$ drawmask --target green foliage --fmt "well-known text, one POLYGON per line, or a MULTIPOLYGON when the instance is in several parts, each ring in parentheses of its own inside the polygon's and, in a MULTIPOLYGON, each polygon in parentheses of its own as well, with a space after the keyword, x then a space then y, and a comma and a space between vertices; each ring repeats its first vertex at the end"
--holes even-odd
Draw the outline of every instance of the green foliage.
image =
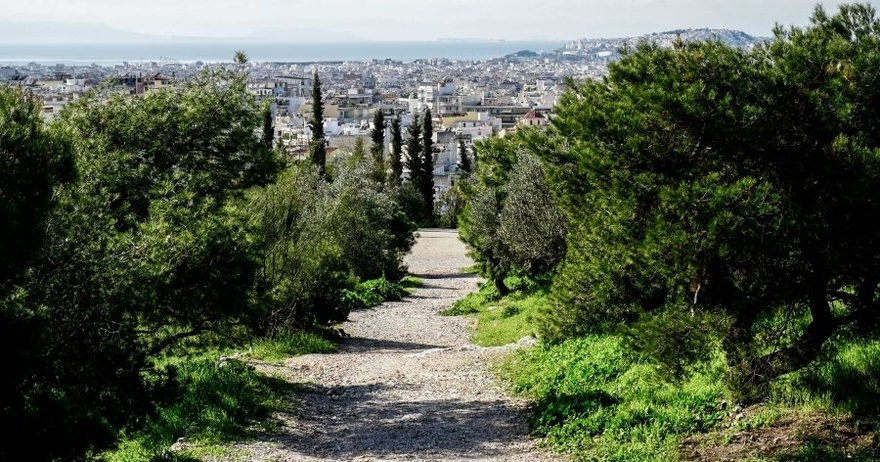
POLYGON ((482 311, 492 303, 501 299, 501 297, 496 288, 493 284, 481 283, 479 287, 478 291, 470 293, 463 298, 454 302, 451 308, 441 314, 452 316, 463 315, 475 313, 482 311))
MULTIPOLYGON (((234 205, 246 189, 271 181, 280 164, 260 138, 261 116, 240 75, 228 71, 202 75, 180 88, 152 92, 142 97, 115 95, 99 101, 86 97, 68 107, 50 131, 72 149, 78 175, 75 181, 56 187, 52 193, 58 205, 50 211, 43 226, 45 238, 33 258, 14 300, 17 313, 11 321, 30 357, 26 388, 12 388, 10 395, 29 403, 27 415, 16 427, 27 433, 20 441, 34 441, 34 459, 74 459, 113 443, 117 429, 136 426, 139 418, 150 411, 155 391, 143 378, 153 359, 184 338, 225 331, 246 322, 252 309, 251 293, 256 267, 243 217, 234 205)), ((47 149, 43 165, 56 168, 47 149)))
MULTIPOLYGON (((870 430, 878 401, 878 343, 842 337, 829 346, 826 360, 773 382, 772 404, 739 418, 740 408, 730 408, 725 392, 723 352, 716 341, 696 348, 688 343, 702 340, 668 338, 672 336, 693 336, 694 323, 709 322, 687 314, 676 318, 644 319, 650 326, 636 326, 637 330, 653 329, 658 342, 664 339, 672 345, 633 346, 633 341, 645 341, 645 336, 592 335, 554 345, 543 343, 534 349, 519 352, 502 364, 501 374, 513 384, 515 390, 533 401, 532 430, 557 449, 574 453, 575 460, 680 460, 683 441, 703 433, 722 441, 736 433, 767 430, 799 418, 809 425, 816 410, 832 413, 844 411, 870 430), (681 371, 670 370, 673 364, 658 360, 654 355, 673 354, 677 348, 700 350, 705 358, 680 360, 681 371), (640 354, 640 350, 651 352, 651 356, 640 354)), ((478 323, 472 341, 483 346, 505 345, 533 332, 537 315, 548 301, 545 282, 521 278, 507 278, 512 294, 501 298, 492 284, 483 284, 444 314, 474 315, 478 323)), ((843 447, 831 440, 818 439, 793 429, 801 427, 792 424, 792 428, 781 436, 805 442, 803 448, 768 456, 767 461, 821 460, 822 455, 847 455, 859 460, 873 460, 877 450, 869 445, 871 440, 843 447)))
MULTIPOLYGON (((70 146, 43 126, 38 99, 5 85, 0 85, 0 346, 4 368, 0 384, 0 428, 4 428, 5 439, 29 446, 40 445, 32 454, 37 458, 61 458, 72 457, 106 441, 108 432, 102 422, 84 418, 81 414, 64 419, 64 411, 71 406, 42 380, 44 343, 51 321, 47 313, 29 302, 29 290, 40 290, 27 285, 30 268, 39 261, 45 240, 45 221, 56 204, 52 189, 63 182, 70 182, 74 174, 70 146), (72 428, 78 421, 83 431, 89 433, 90 438, 80 438, 72 428), (45 438, 52 433, 51 442, 45 438)), ((0 450, 0 460, 15 458, 16 448, 5 445, 0 450)))
POLYGON ((376 279, 383 276, 397 281, 405 275, 403 256, 414 244, 415 225, 394 201, 390 195, 381 190, 381 185, 369 180, 369 164, 363 163, 338 175, 330 185, 330 192, 336 203, 327 208, 333 211, 329 225, 353 270, 360 280, 376 279))
POLYGON ((372 143, 370 148, 373 167, 371 174, 374 181, 380 184, 384 184, 386 180, 386 170, 384 158, 385 148, 385 133, 386 125, 383 110, 377 109, 374 114, 370 135, 372 143))
POLYGON ((536 277, 552 272, 565 255, 565 219, 555 203, 546 183, 542 166, 533 155, 524 150, 524 144, 533 134, 520 132, 515 139, 490 139, 475 145, 479 160, 474 177, 458 182, 465 197, 465 204, 459 219, 462 240, 468 244, 471 256, 479 263, 484 274, 492 279, 501 294, 505 295, 506 289, 501 281, 514 272, 536 277))
POLYGON ((458 167, 463 173, 465 175, 469 174, 472 170, 472 165, 464 139, 459 139, 458 152, 458 167))
POLYGON ((421 119, 422 123, 421 136, 421 169, 417 174, 422 177, 417 183, 419 189, 425 202, 425 208, 422 213, 423 220, 427 224, 433 224, 434 198, 434 182, 433 177, 434 163, 433 140, 433 124, 431 110, 427 107, 421 119))
POLYGON ((248 352, 248 356, 265 361, 280 361, 292 356, 320 353, 336 353, 337 345, 318 333, 303 331, 294 332, 287 330, 282 330, 270 338, 262 339, 256 342, 248 352))
POLYGON ((312 162, 318 169, 319 173, 324 176, 326 168, 326 144, 325 135, 323 127, 324 119, 324 108, 321 82, 316 71, 313 75, 312 96, 312 115, 308 123, 309 128, 311 132, 311 140, 309 144, 309 148, 310 158, 312 162))
POLYGON ((185 438, 187 443, 215 443, 245 436, 258 423, 265 426, 271 423, 270 416, 272 412, 283 407, 288 394, 293 391, 292 385, 280 379, 271 378, 256 372, 253 367, 236 360, 219 360, 208 358, 196 358, 185 360, 168 368, 166 372, 170 380, 166 385, 167 400, 160 404, 155 414, 150 417, 143 429, 128 436, 119 449, 105 454, 103 458, 109 462, 139 460, 166 460, 162 457, 187 457, 168 453, 167 449, 180 438, 185 438))
POLYGON ((344 303, 348 304, 353 309, 363 309, 375 307, 387 301, 400 301, 410 292, 400 283, 391 282, 384 278, 363 281, 357 285, 354 290, 346 290, 343 296, 344 303))
POLYGON ((423 197, 411 182, 405 182, 393 188, 387 192, 402 211, 407 218, 413 222, 417 223, 425 206, 423 197))
POLYGON ((782 378, 774 383, 771 388, 771 400, 776 403, 795 406, 801 405, 821 409, 835 409, 845 411, 859 419, 870 418, 880 413, 880 347, 880 341, 848 338, 844 336, 830 343, 821 361, 817 362, 802 370, 782 378))
POLYGON ((387 183, 392 186, 400 186, 403 169, 403 142, 401 130, 401 122, 399 117, 395 117, 390 124, 390 134, 391 138, 390 153, 390 177, 387 183))
POLYGON ((721 367, 714 367, 677 385, 668 384, 659 377, 655 368, 632 354, 620 338, 612 336, 591 336, 585 338, 569 340, 559 345, 519 352, 503 366, 502 371, 514 384, 515 390, 534 401, 533 431, 556 448, 571 451, 578 459, 610 461, 649 461, 677 459, 678 446, 684 437, 711 429, 724 415, 720 405, 723 394, 721 367))
POLYGON ((361 137, 356 137, 355 142, 354 147, 353 147, 351 156, 353 161, 358 162, 362 162, 365 157, 365 148, 364 139, 361 137))
POLYGON ((494 284, 482 282, 477 292, 472 292, 462 299, 455 302, 450 309, 441 313, 445 315, 473 315, 477 321, 475 330, 472 336, 472 342, 482 346, 498 346, 516 342, 526 337, 534 337, 536 333, 536 319, 543 310, 547 302, 547 282, 534 280, 525 277, 511 276, 505 279, 505 285, 511 289, 511 293, 505 297, 500 296, 494 284))
POLYGON ((475 344, 488 347, 505 345, 516 342, 526 337, 534 337, 536 333, 534 319, 538 316, 546 302, 546 295, 541 293, 527 296, 507 298, 497 304, 489 305, 486 310, 480 312, 477 316, 477 327, 472 339, 475 344))
POLYGON ((444 228, 456 228, 458 224, 458 218, 462 212, 464 206, 465 198, 462 189, 462 181, 458 181, 452 187, 447 189, 441 193, 434 203, 434 215, 437 226, 444 228))
POLYGON ((566 228, 563 215, 555 205, 550 191, 545 182, 544 174, 538 159, 531 155, 523 153, 520 157, 510 173, 509 181, 503 191, 504 197, 502 203, 498 226, 498 236, 505 245, 506 253, 505 258, 513 270, 535 277, 551 272, 565 255, 565 242, 566 228))
POLYGON ((260 292, 266 294, 266 327, 270 332, 283 327, 298 329, 337 323, 346 319, 350 309, 362 306, 353 295, 358 281, 386 277, 390 280, 400 279, 405 273, 402 257, 413 245, 415 227, 392 197, 378 190, 380 186, 369 178, 369 161, 353 164, 339 164, 332 183, 327 183, 315 169, 300 165, 292 166, 276 184, 254 194, 249 208, 259 241, 268 251, 265 256, 259 286, 260 292))
MULTIPOLYGON (((551 341, 633 325, 632 336, 644 335, 633 343, 667 364, 669 370, 683 372, 685 363, 705 359, 706 344, 722 343, 729 367, 728 382, 739 401, 752 402, 765 398, 771 380, 813 362, 839 327, 847 325, 872 336, 877 334, 877 295, 880 247, 871 218, 879 213, 876 183, 880 172, 880 137, 877 130, 879 92, 873 84, 873 70, 880 66, 880 25, 870 5, 843 5, 833 17, 818 7, 808 28, 777 29, 774 41, 753 51, 736 50, 719 43, 683 43, 671 50, 644 43, 611 66, 604 80, 570 84, 572 90, 560 100, 550 132, 526 141, 547 165, 555 197, 568 219, 567 254, 554 285, 555 309, 549 313, 543 335, 551 341), (765 320, 798 320, 776 325, 765 320), (679 340, 687 331, 695 334, 686 341, 679 340)), ((501 185, 507 168, 494 168, 483 182, 501 185)), ((511 156, 494 155, 503 162, 511 156)))
POLYGON ((7 293, 7 284, 18 278, 20 272, 31 262, 43 239, 42 225, 49 210, 53 207, 52 190, 57 183, 71 179, 73 175, 72 158, 69 147, 62 139, 47 132, 43 125, 39 99, 5 85, 0 85, 0 298, 7 293))
POLYGON ((857 462, 873 462, 877 460, 880 455, 876 449, 866 449, 854 451, 840 448, 834 446, 820 441, 808 441, 807 443, 791 452, 774 457, 770 459, 773 462, 820 462, 842 460, 857 462))

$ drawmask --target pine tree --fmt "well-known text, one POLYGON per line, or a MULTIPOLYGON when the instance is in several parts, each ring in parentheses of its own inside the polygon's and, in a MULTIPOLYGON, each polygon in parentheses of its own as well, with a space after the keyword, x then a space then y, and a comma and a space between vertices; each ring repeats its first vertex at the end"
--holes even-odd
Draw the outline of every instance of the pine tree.
POLYGON ((406 144, 407 157, 406 158, 406 166, 409 170, 410 174, 410 181, 417 191, 421 191, 421 186, 423 177, 422 170, 422 151, 421 135, 422 125, 418 114, 415 114, 412 122, 407 128, 408 138, 406 144))
POLYGON ((373 163, 372 172, 372 176, 375 181, 379 183, 384 183, 385 177, 384 149, 385 139, 385 127, 386 127, 384 115, 381 109, 377 109, 374 114, 373 123, 370 136, 372 141, 371 152, 373 163))
POLYGON ((310 143, 310 157, 313 163, 317 165, 322 176, 325 174, 326 164, 326 142, 323 127, 323 106, 321 84, 317 72, 313 74, 312 99, 312 118, 309 120, 308 125, 312 133, 312 139, 310 143))
POLYGON ((403 142, 401 130, 401 122, 399 117, 395 117, 391 122, 390 128, 391 142, 391 160, 390 158, 391 175, 389 183, 393 185, 397 185, 401 184, 402 171, 403 169, 402 154, 403 142))
POLYGON ((434 167, 433 150, 433 136, 432 115, 430 109, 426 109, 422 119, 422 138, 421 149, 422 153, 421 178, 419 189, 425 202, 424 218, 430 220, 433 215, 434 191, 433 171, 434 167))

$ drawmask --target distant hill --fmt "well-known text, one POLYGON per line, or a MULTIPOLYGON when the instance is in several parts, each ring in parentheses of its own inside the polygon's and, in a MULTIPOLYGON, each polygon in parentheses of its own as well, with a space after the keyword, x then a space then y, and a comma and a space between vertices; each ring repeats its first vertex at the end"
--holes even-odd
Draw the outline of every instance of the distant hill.
POLYGON ((19 22, 0 20, 0 44, 30 44, 53 43, 94 43, 117 42, 141 42, 159 39, 153 36, 115 29, 99 23, 36 22, 19 22))
POLYGON ((681 29, 670 31, 649 34, 631 38, 627 40, 629 44, 634 45, 644 41, 654 42, 663 45, 671 47, 673 41, 679 38, 685 41, 696 41, 717 40, 730 46, 741 48, 749 48, 757 44, 767 40, 767 38, 761 37, 756 37, 738 30, 701 28, 702 29, 681 29))
POLYGON ((605 38, 584 38, 571 41, 561 50, 564 54, 575 57, 615 59, 618 55, 618 50, 625 46, 633 47, 642 42, 652 42, 664 47, 671 47, 675 40, 680 39, 686 41, 717 40, 728 45, 739 48, 750 48, 769 39, 762 37, 755 37, 739 30, 703 28, 699 29, 683 29, 654 33, 633 37, 605 38))
POLYGON ((275 43, 328 42, 363 42, 364 38, 354 35, 310 28, 292 29, 269 28, 244 36, 214 37, 182 36, 167 36, 143 34, 117 29, 98 23, 48 22, 21 22, 0 20, 0 45, 5 44, 112 43, 148 43, 172 41, 181 42, 271 42, 275 43))

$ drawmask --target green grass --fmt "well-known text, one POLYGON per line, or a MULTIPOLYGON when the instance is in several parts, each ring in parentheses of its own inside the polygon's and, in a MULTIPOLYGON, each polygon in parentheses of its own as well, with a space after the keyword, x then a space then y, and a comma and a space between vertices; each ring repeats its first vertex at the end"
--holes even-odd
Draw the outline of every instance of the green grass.
POLYGON ((571 452, 577 459, 604 461, 643 461, 676 460, 679 445, 685 436, 709 430, 725 416, 722 404, 725 394, 720 378, 721 371, 716 367, 695 375, 686 381, 676 384, 663 381, 656 367, 641 360, 628 352, 620 338, 611 335, 570 340, 558 346, 537 348, 517 353, 501 366, 502 375, 513 383, 514 391, 534 400, 533 433, 543 437, 556 449, 571 452))
POLYGON ((880 414, 880 340, 846 339, 838 339, 837 344, 827 345, 824 359, 798 372, 777 380, 772 389, 772 401, 781 404, 847 412, 860 419, 874 418, 880 414))
POLYGON ((412 289, 422 287, 424 283, 423 279, 412 275, 406 275, 400 282, 401 286, 406 289, 412 289))
POLYGON ((724 379, 725 365, 720 354, 680 383, 669 383, 656 366, 628 351, 620 337, 607 335, 569 340, 556 346, 542 346, 514 354, 500 368, 502 376, 512 383, 514 391, 534 401, 532 431, 556 449, 572 453, 576 460, 603 461, 630 461, 681 460, 680 446, 686 438, 712 432, 715 442, 709 445, 728 445, 735 433, 769 431, 801 442, 796 449, 744 460, 759 462, 807 462, 833 460, 880 461, 880 445, 876 436, 880 372, 880 342, 845 341, 839 348, 831 349, 823 362, 776 381, 771 402, 748 412, 745 418, 733 418, 740 412, 728 409, 724 379))
POLYGON ((254 344, 247 356, 270 362, 280 361, 288 357, 314 353, 334 353, 338 350, 335 343, 316 333, 308 332, 282 332, 274 338, 262 340, 254 344))
MULTIPOLYGON (((682 459, 682 443, 694 436, 704 444, 726 446, 740 433, 772 431, 801 442, 795 451, 782 452, 762 458, 746 455, 753 462, 806 462, 830 460, 880 461, 879 446, 873 436, 880 411, 880 341, 866 341, 838 338, 839 346, 830 346, 823 361, 774 382, 771 401, 740 416, 739 408, 732 408, 724 383, 726 367, 722 351, 714 351, 708 363, 692 369, 688 377, 674 384, 656 365, 628 350, 620 336, 608 335, 569 340, 556 346, 543 345, 513 354, 499 368, 499 373, 511 384, 515 392, 533 401, 532 431, 555 449, 571 453, 575 460, 600 461, 673 461, 682 459), (862 442, 840 441, 810 434, 798 424, 817 422, 835 429, 830 435, 855 431, 862 442)), ((483 284, 480 289, 456 303, 445 315, 468 315, 478 320, 472 341, 482 346, 509 344, 535 332, 536 321, 547 301, 545 289, 531 281, 513 278, 507 281, 513 292, 509 297, 500 297, 492 284, 483 284)))
POLYGON ((158 404, 157 410, 138 431, 125 435, 117 450, 104 454, 102 458, 110 462, 126 462, 156 460, 197 460, 196 456, 185 451, 172 453, 167 449, 180 438, 185 438, 186 442, 204 446, 245 437, 253 431, 272 428, 274 422, 271 418, 271 413, 286 406, 288 396, 295 387, 281 379, 269 377, 256 371, 253 367, 236 360, 219 360, 212 358, 202 357, 183 359, 169 367, 167 376, 171 380, 165 384, 168 391, 163 401, 158 404))
POLYGON ((483 282, 477 292, 473 292, 457 302, 441 314, 450 316, 471 315, 477 319, 477 327, 472 338, 473 343, 482 346, 499 346, 515 342, 526 336, 536 336, 536 317, 546 303, 546 290, 535 282, 524 278, 510 277, 505 281, 512 290, 511 295, 501 298, 493 284, 483 282))
POLYGON ((494 304, 476 314, 478 322, 472 340, 476 344, 482 346, 499 346, 515 342, 526 336, 536 336, 535 318, 541 308, 546 302, 546 295, 540 294, 525 297, 521 299, 505 299, 494 304))
MULTIPOLYGON (((156 384, 166 390, 157 406, 156 412, 139 429, 124 434, 117 449, 100 455, 103 461, 111 462, 170 461, 181 462, 196 461, 205 456, 235 456, 235 450, 221 444, 248 437, 256 431, 272 429, 277 424, 271 417, 273 412, 285 409, 289 404, 289 395, 296 391, 296 386, 278 378, 270 377, 255 370, 254 367, 236 359, 219 359, 234 356, 236 351, 230 349, 218 350, 214 349, 193 355, 188 351, 181 351, 178 356, 164 358, 158 366, 166 372, 155 376, 156 384), (172 451, 168 450, 180 437, 186 440, 185 451, 172 451)), ((336 344, 317 333, 307 332, 281 332, 273 338, 256 340, 245 357, 268 361, 279 361, 291 356, 313 353, 332 353, 337 351, 336 344)))
POLYGON ((373 308, 387 301, 399 301, 411 293, 410 288, 419 286, 423 283, 420 279, 407 276, 400 282, 393 282, 383 278, 365 281, 358 284, 354 290, 344 290, 343 302, 348 304, 352 310, 373 308))

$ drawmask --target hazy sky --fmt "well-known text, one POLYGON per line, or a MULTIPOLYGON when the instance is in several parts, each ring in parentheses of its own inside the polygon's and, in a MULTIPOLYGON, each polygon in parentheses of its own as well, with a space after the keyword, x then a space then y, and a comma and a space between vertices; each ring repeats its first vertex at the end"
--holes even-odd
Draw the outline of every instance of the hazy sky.
MULTIPOLYGON (((805 25, 817 1, 811 0, 429 0, 0 0, 3 21, 54 21, 103 23, 114 28, 159 35, 231 36, 248 34, 263 29, 317 29, 374 40, 428 40, 446 37, 464 37, 506 39, 566 39, 587 37, 632 35, 688 27, 706 27, 739 29, 755 35, 769 35, 774 24, 805 25)), ((822 2, 830 10, 835 9, 839 2, 822 2)), ((871 0, 876 8, 880 0, 871 0)))

